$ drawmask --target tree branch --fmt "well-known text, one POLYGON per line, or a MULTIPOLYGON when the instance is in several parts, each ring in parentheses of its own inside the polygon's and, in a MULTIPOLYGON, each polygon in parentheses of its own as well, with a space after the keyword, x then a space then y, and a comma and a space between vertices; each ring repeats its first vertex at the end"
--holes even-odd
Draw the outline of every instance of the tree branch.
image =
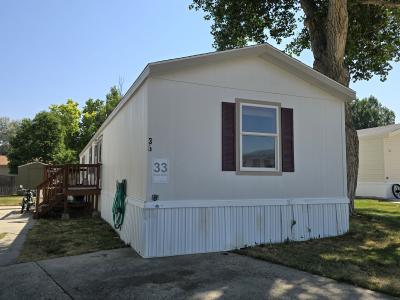
POLYGON ((372 5, 381 6, 388 8, 400 8, 400 1, 394 0, 390 1, 380 0, 365 0, 361 2, 363 3, 362 4, 368 5, 372 5))

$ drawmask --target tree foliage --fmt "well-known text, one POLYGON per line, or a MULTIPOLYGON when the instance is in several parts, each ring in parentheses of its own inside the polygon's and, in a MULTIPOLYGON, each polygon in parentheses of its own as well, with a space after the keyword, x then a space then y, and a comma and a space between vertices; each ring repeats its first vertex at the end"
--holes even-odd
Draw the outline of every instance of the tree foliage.
POLYGON ((62 126, 57 116, 50 112, 43 111, 37 114, 33 120, 24 119, 18 127, 15 134, 10 141, 10 150, 8 156, 10 163, 9 167, 12 173, 16 173, 18 166, 33 161, 40 161, 46 163, 54 162, 54 157, 59 151, 62 144, 62 126))
POLYGON ((8 154, 11 171, 16 172, 18 166, 33 161, 40 161, 46 163, 52 163, 61 164, 78 162, 78 155, 85 145, 86 145, 120 101, 122 96, 118 88, 113 86, 105 97, 105 101, 98 99, 88 99, 81 111, 77 102, 69 99, 63 104, 51 105, 48 112, 39 112, 32 120, 25 119, 20 122, 11 121, 7 118, 0 118, 0 150, 3 145, 7 145, 9 149, 8 154))
POLYGON ((86 102, 83 108, 81 121, 80 126, 79 142, 78 145, 81 150, 90 140, 106 119, 111 113, 119 103, 122 98, 122 95, 119 89, 115 86, 110 88, 110 92, 106 96, 105 102, 99 99, 94 100, 90 98, 86 102))
POLYGON ((17 129, 20 123, 19 121, 11 120, 9 119, 11 118, 4 117, 0 117, 0 155, 7 155, 10 149, 10 142, 11 138, 15 135, 17 129))
POLYGON ((90 98, 86 102, 83 108, 82 113, 82 117, 80 123, 79 142, 78 146, 81 150, 87 144, 99 128, 106 118, 105 110, 104 101, 97 99, 95 100, 90 98))
POLYGON ((354 126, 356 130, 362 129, 383 126, 393 124, 395 123, 395 113, 391 110, 381 104, 375 96, 369 96, 371 97, 361 99, 357 99, 353 101, 351 105, 352 109, 353 121, 354 126))
MULTIPOLYGON (((205 20, 212 20, 211 32, 214 37, 214 47, 219 50, 229 49, 243 46, 254 43, 266 43, 270 37, 279 44, 283 42, 287 43, 286 52, 298 55, 304 50, 313 48, 311 35, 319 32, 310 32, 310 28, 307 23, 311 18, 304 13, 308 8, 312 13, 314 18, 321 21, 317 26, 325 28, 328 15, 328 1, 324 0, 306 1, 308 0, 256 0, 252 1, 222 0, 193 0, 192 9, 205 11, 205 20)), ((367 5, 361 0, 352 0, 347 3, 348 19, 348 25, 347 40, 345 52, 345 62, 351 77, 354 81, 359 80, 368 80, 374 75, 380 76, 381 80, 385 80, 392 67, 392 63, 400 60, 400 8, 381 5, 367 5)))
POLYGON ((65 104, 55 105, 50 105, 49 110, 53 113, 59 118, 63 133, 63 142, 66 148, 70 149, 74 151, 78 151, 77 144, 78 137, 79 133, 79 125, 81 114, 81 112, 79 108, 79 104, 71 99, 68 99, 65 104))
POLYGON ((105 117, 108 117, 120 101, 122 97, 120 89, 119 90, 116 86, 112 86, 114 87, 111 87, 110 92, 106 95, 105 108, 105 117))

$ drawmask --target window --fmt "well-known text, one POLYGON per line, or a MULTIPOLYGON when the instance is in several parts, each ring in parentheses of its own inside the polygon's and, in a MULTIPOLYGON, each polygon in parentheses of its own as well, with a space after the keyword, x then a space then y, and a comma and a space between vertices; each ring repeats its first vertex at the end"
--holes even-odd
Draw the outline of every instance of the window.
POLYGON ((100 137, 97 143, 98 147, 98 163, 101 163, 102 161, 102 137, 100 137))
POLYGON ((280 157, 279 153, 280 147, 280 104, 254 101, 238 100, 239 110, 239 136, 238 141, 239 167, 239 171, 259 171, 280 172, 280 157))
POLYGON ((98 162, 98 145, 96 142, 94 149, 94 163, 97 164, 98 162))
POLYGON ((93 153, 92 149, 92 145, 89 150, 89 164, 92 164, 93 160, 92 162, 92 151, 93 153))

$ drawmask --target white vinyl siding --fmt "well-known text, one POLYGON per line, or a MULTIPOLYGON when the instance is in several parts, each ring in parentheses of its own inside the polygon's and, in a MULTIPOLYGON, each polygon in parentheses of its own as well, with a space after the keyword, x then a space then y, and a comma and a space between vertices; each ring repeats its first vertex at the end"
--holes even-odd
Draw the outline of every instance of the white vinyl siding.
POLYGON ((396 135, 391 137, 384 139, 384 148, 385 170, 385 177, 387 181, 399 183, 400 181, 400 135, 396 135))
POLYGON ((384 155, 384 147, 382 135, 377 137, 359 138, 359 165, 358 180, 362 182, 385 182, 384 155))
POLYGON ((150 171, 152 159, 164 158, 170 161, 168 184, 154 184, 149 173, 148 184, 148 201, 153 193, 159 195, 161 200, 196 200, 200 201, 210 199, 245 199, 315 197, 340 197, 346 195, 344 136, 344 105, 342 100, 337 99, 293 75, 277 67, 257 58, 249 58, 193 67, 174 73, 161 74, 149 79, 149 135, 153 140, 153 149, 149 153, 148 167, 150 171), (248 99, 259 101, 281 103, 281 107, 291 107, 296 113, 294 117, 294 161, 296 161, 296 172, 288 173, 278 176, 239 176, 234 172, 222 172, 220 167, 222 147, 221 136, 221 102, 235 102, 235 99, 248 99))

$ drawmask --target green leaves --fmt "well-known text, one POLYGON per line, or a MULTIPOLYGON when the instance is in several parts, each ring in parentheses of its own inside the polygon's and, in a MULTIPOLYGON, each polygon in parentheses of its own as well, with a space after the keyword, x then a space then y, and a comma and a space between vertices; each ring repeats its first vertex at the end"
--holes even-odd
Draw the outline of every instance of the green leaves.
POLYGON ((7 155, 9 151, 10 147, 10 141, 13 136, 15 136, 16 131, 20 123, 19 121, 11 120, 9 118, 5 117, 0 117, 0 155, 7 155))
POLYGON ((79 153, 83 149, 103 123, 122 99, 122 95, 119 89, 114 85, 106 96, 106 100, 105 102, 99 99, 94 100, 90 99, 87 100, 84 107, 82 111, 82 116, 80 124, 79 135, 78 148, 79 146, 79 153))
POLYGON ((60 150, 63 154, 57 155, 54 160, 58 163, 72 163, 77 161, 77 153, 79 150, 78 146, 79 132, 79 124, 81 116, 81 112, 79 108, 79 104, 71 99, 68 99, 66 104, 56 105, 52 105, 49 107, 50 111, 59 119, 61 125, 62 133, 62 140, 60 150))
POLYGON ((54 113, 44 111, 37 114, 33 120, 23 119, 15 134, 10 141, 10 151, 8 155, 10 162, 10 169, 12 173, 16 173, 18 166, 33 161, 39 161, 47 163, 52 162, 54 156, 59 150, 62 144, 62 127, 60 121, 54 113))
POLYGON ((395 113, 391 110, 383 106, 374 96, 369 96, 371 97, 356 100, 352 102, 351 106, 352 110, 353 120, 353 125, 356 130, 368 128, 383 126, 393 124, 395 123, 395 113))
POLYGON ((11 172, 16 173, 18 166, 35 160, 47 163, 65 164, 66 163, 74 163, 78 161, 78 154, 89 141, 105 120, 121 100, 122 96, 119 90, 114 85, 106 96, 106 101, 89 99, 88 98, 82 111, 79 108, 78 103, 69 98, 65 104, 49 106, 49 111, 44 111, 37 114, 33 120, 25 119, 20 122, 11 121, 6 118, 0 118, 0 151, 3 144, 9 146, 8 157, 10 161, 11 172))
POLYGON ((203 10, 205 13, 204 19, 215 21, 211 28, 211 32, 214 37, 214 47, 221 50, 244 46, 253 43, 265 43, 270 35, 273 38, 279 43, 285 38, 292 36, 297 26, 295 14, 299 10, 298 1, 291 0, 285 1, 280 1, 276 0, 272 1, 255 0, 251 1, 217 0, 194 0, 192 5, 188 8, 198 10, 203 10))
POLYGON ((365 5, 358 1, 349 1, 348 9, 349 11, 349 30, 347 44, 345 61, 349 68, 353 81, 362 80, 369 80, 375 75, 379 76, 383 82, 392 68, 392 63, 400 60, 400 9, 389 9, 385 7, 377 5, 365 5))
MULTIPOLYGON (((218 50, 222 50, 244 46, 249 44, 266 42, 269 38, 273 38, 278 44, 284 41, 287 43, 285 52, 298 55, 305 49, 311 49, 311 35, 320 34, 316 31, 324 30, 328 7, 327 1, 321 0, 310 1, 256 0, 249 1, 241 0, 194 0, 189 9, 201 10, 205 13, 204 18, 213 21, 211 32, 214 37, 214 47, 218 50), (311 32, 303 24, 308 21, 303 9, 307 9, 310 18, 310 12, 314 20, 318 20, 315 32, 311 32)), ((362 80, 368 80, 375 75, 380 76, 381 80, 385 80, 392 67, 392 63, 400 60, 400 9, 385 5, 367 5, 361 0, 348 1, 349 24, 345 60, 353 81, 362 80)), ((325 49, 323 45, 317 49, 325 49)))

